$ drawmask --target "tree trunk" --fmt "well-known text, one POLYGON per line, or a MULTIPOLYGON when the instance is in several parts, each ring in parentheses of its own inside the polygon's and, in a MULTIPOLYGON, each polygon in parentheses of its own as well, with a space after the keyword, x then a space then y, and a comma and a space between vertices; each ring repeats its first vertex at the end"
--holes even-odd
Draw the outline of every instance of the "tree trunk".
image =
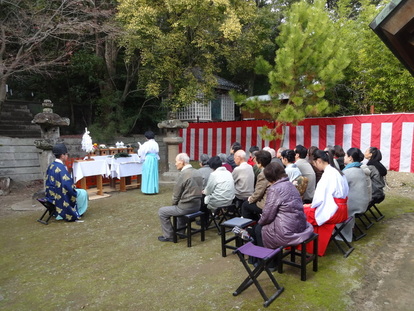
POLYGON ((2 77, 0 80, 0 112, 2 108, 2 104, 6 99, 6 85, 7 79, 6 77, 2 77))

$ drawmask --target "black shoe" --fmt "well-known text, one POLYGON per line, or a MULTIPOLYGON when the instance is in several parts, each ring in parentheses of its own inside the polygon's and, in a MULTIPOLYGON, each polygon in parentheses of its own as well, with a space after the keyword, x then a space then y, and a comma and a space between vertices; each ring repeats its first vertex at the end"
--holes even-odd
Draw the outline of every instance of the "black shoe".
POLYGON ((173 239, 171 238, 166 238, 163 236, 159 236, 158 239, 159 241, 164 242, 173 242, 173 239))

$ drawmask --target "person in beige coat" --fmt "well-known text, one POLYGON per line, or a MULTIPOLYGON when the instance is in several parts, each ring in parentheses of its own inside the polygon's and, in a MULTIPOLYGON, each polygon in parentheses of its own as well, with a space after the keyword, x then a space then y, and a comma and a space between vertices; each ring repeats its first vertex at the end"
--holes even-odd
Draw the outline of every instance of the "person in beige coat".
POLYGON ((265 204, 266 198, 266 191, 270 184, 265 177, 263 171, 266 166, 271 162, 271 155, 268 151, 263 150, 256 152, 254 160, 255 160, 261 172, 259 173, 253 194, 243 203, 242 208, 242 216, 249 219, 258 220, 265 204))

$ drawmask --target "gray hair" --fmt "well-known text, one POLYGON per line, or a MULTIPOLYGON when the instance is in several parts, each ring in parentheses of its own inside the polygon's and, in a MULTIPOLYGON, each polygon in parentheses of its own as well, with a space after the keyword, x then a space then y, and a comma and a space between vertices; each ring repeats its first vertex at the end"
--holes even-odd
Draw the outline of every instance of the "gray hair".
POLYGON ((190 163, 190 159, 187 153, 181 153, 177 155, 176 159, 180 161, 182 161, 187 164, 190 163))
POLYGON ((208 164, 208 160, 210 159, 210 156, 206 154, 202 154, 200 155, 200 159, 199 161, 203 166, 208 164))
POLYGON ((218 156, 222 162, 223 163, 227 163, 227 155, 223 153, 219 153, 221 154, 218 154, 218 156))

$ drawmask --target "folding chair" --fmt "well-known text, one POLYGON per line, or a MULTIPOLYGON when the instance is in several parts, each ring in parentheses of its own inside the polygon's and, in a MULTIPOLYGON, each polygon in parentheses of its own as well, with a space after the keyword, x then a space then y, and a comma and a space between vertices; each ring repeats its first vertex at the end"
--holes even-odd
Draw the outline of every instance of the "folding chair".
POLYGON ((371 220, 367 215, 366 213, 368 210, 363 213, 358 213, 354 215, 356 221, 358 219, 365 228, 367 230, 374 224, 371 220))
POLYGON ((385 217, 381 212, 376 205, 376 203, 371 202, 368 207, 367 212, 370 212, 371 214, 377 222, 381 220, 385 217), (372 210, 375 209, 376 213, 372 210), (378 216, 375 214, 378 213, 378 216))
POLYGON ((239 257, 248 274, 248 276, 241 284, 236 290, 233 294, 233 296, 237 296, 251 285, 254 283, 261 295, 264 300, 264 307, 268 307, 285 289, 279 285, 271 272, 268 267, 268 264, 278 255, 282 248, 274 249, 270 249, 254 245, 252 242, 249 242, 234 251, 239 257), (276 289, 276 291, 272 296, 268 297, 259 283, 257 279, 264 270, 271 280, 276 289), (253 271, 251 270, 246 260, 245 255, 254 257, 259 258, 258 264, 253 271))
POLYGON ((282 249, 279 255, 278 270, 279 273, 283 273, 283 263, 301 269, 301 280, 306 282, 306 268, 309 263, 313 262, 313 271, 318 272, 318 234, 314 233, 309 239, 308 239, 297 245, 285 246, 282 249), (307 254, 307 245, 313 241, 313 254, 307 254), (296 256, 300 257, 300 261, 298 264, 296 261, 296 256), (290 260, 283 258, 289 256, 290 260), (300 244, 300 250, 296 249, 300 244))
POLYGON ((231 219, 224 222, 220 224, 221 239, 222 257, 226 257, 226 249, 232 249, 234 250, 243 245, 243 239, 238 235, 233 235, 227 239, 226 233, 231 232, 233 228, 237 226, 242 229, 252 226, 256 222, 251 219, 239 217, 235 217, 231 219), (235 241, 235 246, 228 244, 233 241, 235 241))
POLYGON ((37 221, 43 224, 48 225, 48 221, 49 221, 51 217, 55 215, 56 209, 55 205, 51 203, 45 198, 38 198, 37 201, 41 203, 46 209, 42 215, 37 221), (49 215, 46 221, 44 220, 43 219, 48 212, 49 212, 49 215))
POLYGON ((197 212, 181 216, 173 216, 173 229, 174 231, 173 242, 176 243, 178 242, 178 237, 185 238, 187 239, 187 246, 191 248, 192 242, 192 235, 199 233, 201 233, 201 241, 205 241, 205 230, 204 226, 205 222, 204 218, 204 214, 201 210, 197 212), (191 224, 198 218, 200 219, 201 229, 192 228, 191 224), (178 217, 182 217, 185 221, 185 225, 178 229, 178 217), (186 233, 180 233, 181 230, 185 230, 186 233))
MULTIPOLYGON (((357 241, 361 239, 367 235, 360 227, 355 220, 353 231, 353 237, 354 241, 357 241)), ((358 216, 356 216, 357 214, 355 214, 356 221, 357 217, 359 220, 358 216)))
POLYGON ((354 249, 354 248, 345 238, 341 232, 346 225, 353 219, 353 216, 349 216, 348 219, 341 223, 339 228, 336 226, 334 227, 334 231, 329 241, 333 241, 338 248, 344 255, 346 259, 351 253, 354 249), (339 236, 348 248, 348 252, 340 245, 339 241, 334 238, 337 236, 339 236))
POLYGON ((237 210, 236 204, 232 204, 227 206, 219 207, 212 212, 213 211, 209 210, 209 218, 208 222, 206 226, 206 229, 216 228, 218 232, 219 236, 221 233, 221 224, 226 221, 235 217, 237 217, 241 216, 237 210))

